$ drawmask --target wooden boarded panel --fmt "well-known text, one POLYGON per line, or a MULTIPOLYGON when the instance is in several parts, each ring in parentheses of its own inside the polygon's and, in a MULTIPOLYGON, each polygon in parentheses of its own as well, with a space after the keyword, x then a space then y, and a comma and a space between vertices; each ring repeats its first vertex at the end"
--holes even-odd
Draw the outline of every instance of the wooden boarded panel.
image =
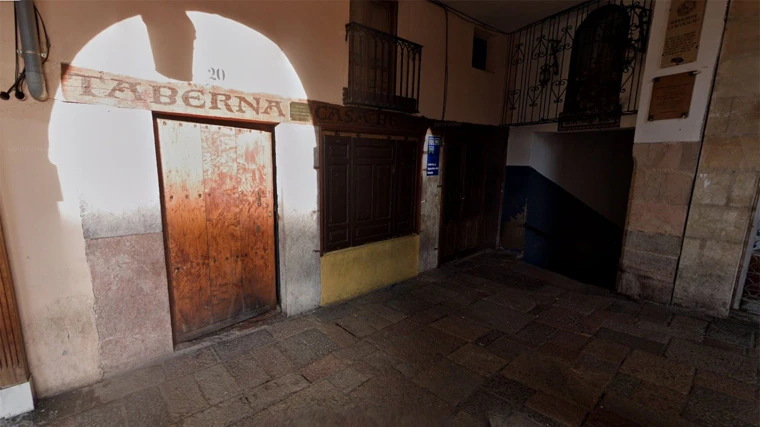
POLYGON ((201 129, 199 124, 187 123, 161 118, 158 122, 164 198, 168 268, 170 276, 170 295, 172 299, 172 317, 175 339, 180 342, 186 335, 211 323, 211 312, 208 304, 210 293, 206 210, 203 183, 203 162, 201 146, 201 129))
POLYGON ((209 264, 209 275, 210 301, 212 324, 238 316, 243 313, 243 295, 241 269, 241 218, 240 199, 238 191, 239 181, 237 170, 237 153, 236 128, 203 124, 201 128, 201 143, 203 155, 203 184, 206 196, 206 211, 209 264))
POLYGON ((0 225, 0 389, 27 382, 28 370, 24 344, 21 329, 17 308, 13 284, 7 255, 2 227, 0 225))
POLYGON ((274 223, 274 201, 272 171, 272 149, 271 134, 263 131, 244 129, 237 129, 237 168, 239 183, 238 191, 240 203, 241 233, 241 255, 243 260, 242 285, 246 310, 257 310, 263 308, 274 308, 276 304, 276 285, 274 223))

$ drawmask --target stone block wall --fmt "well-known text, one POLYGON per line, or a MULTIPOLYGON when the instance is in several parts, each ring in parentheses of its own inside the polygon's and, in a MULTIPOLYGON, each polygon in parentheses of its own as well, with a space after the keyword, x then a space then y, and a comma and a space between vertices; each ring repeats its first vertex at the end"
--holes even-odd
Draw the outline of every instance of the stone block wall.
POLYGON ((741 0, 731 1, 702 148, 683 243, 673 299, 674 304, 703 309, 722 315, 727 314, 742 265, 760 186, 760 25, 760 2, 741 0))
POLYGON ((700 142, 676 142, 672 143, 642 143, 633 145, 634 167, 627 220, 618 278, 618 290, 623 293, 659 303, 669 303, 672 296, 692 187, 696 170, 700 146, 700 142))

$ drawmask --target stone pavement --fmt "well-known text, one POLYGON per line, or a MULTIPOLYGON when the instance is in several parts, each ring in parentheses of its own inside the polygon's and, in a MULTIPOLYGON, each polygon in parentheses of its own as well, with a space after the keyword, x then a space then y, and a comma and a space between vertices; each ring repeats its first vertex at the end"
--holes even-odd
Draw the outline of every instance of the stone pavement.
POLYGON ((201 344, 179 352, 172 358, 96 384, 40 401, 36 411, 0 425, 127 426, 375 425, 626 426, 758 426, 758 324, 733 318, 719 319, 651 304, 645 304, 532 267, 494 252, 433 271, 343 304, 291 319, 275 318, 254 326, 231 339, 201 344))

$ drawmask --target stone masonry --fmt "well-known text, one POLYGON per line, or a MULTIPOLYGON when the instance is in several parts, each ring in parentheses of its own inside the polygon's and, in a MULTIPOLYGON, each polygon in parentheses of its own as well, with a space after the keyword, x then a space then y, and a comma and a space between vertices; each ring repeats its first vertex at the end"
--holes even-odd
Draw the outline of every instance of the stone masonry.
POLYGON ((279 316, 263 321, 245 323, 214 337, 186 344, 170 358, 89 386, 39 401, 34 413, 1 422, 0 426, 189 426, 328 425, 567 426, 760 426, 758 387, 758 324, 733 318, 719 319, 651 303, 641 303, 525 264, 498 253, 489 253, 442 268, 345 303, 286 320, 279 316))
POLYGON ((681 255, 673 302, 678 305, 705 309, 719 315, 727 315, 731 304, 732 293, 739 277, 760 189, 760 25, 760 5, 757 1, 737 0, 731 2, 707 123, 681 255))
POLYGON ((620 271, 618 279, 618 291, 645 300, 668 304, 673 292, 691 191, 696 169, 700 146, 699 142, 683 143, 642 143, 633 145, 634 165, 628 215, 620 263, 620 271))

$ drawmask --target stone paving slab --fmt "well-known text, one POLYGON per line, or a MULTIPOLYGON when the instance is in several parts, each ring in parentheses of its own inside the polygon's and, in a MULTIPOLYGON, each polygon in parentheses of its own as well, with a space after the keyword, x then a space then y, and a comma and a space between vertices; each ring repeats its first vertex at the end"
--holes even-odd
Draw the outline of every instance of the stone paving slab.
POLYGON ((39 400, 35 412, 0 422, 0 426, 165 426, 353 425, 550 426, 760 426, 758 375, 758 324, 739 319, 713 319, 701 313, 635 301, 516 261, 501 253, 489 253, 468 259, 355 299, 291 319, 273 318, 210 338, 180 345, 175 357, 111 377, 90 386, 39 400))

